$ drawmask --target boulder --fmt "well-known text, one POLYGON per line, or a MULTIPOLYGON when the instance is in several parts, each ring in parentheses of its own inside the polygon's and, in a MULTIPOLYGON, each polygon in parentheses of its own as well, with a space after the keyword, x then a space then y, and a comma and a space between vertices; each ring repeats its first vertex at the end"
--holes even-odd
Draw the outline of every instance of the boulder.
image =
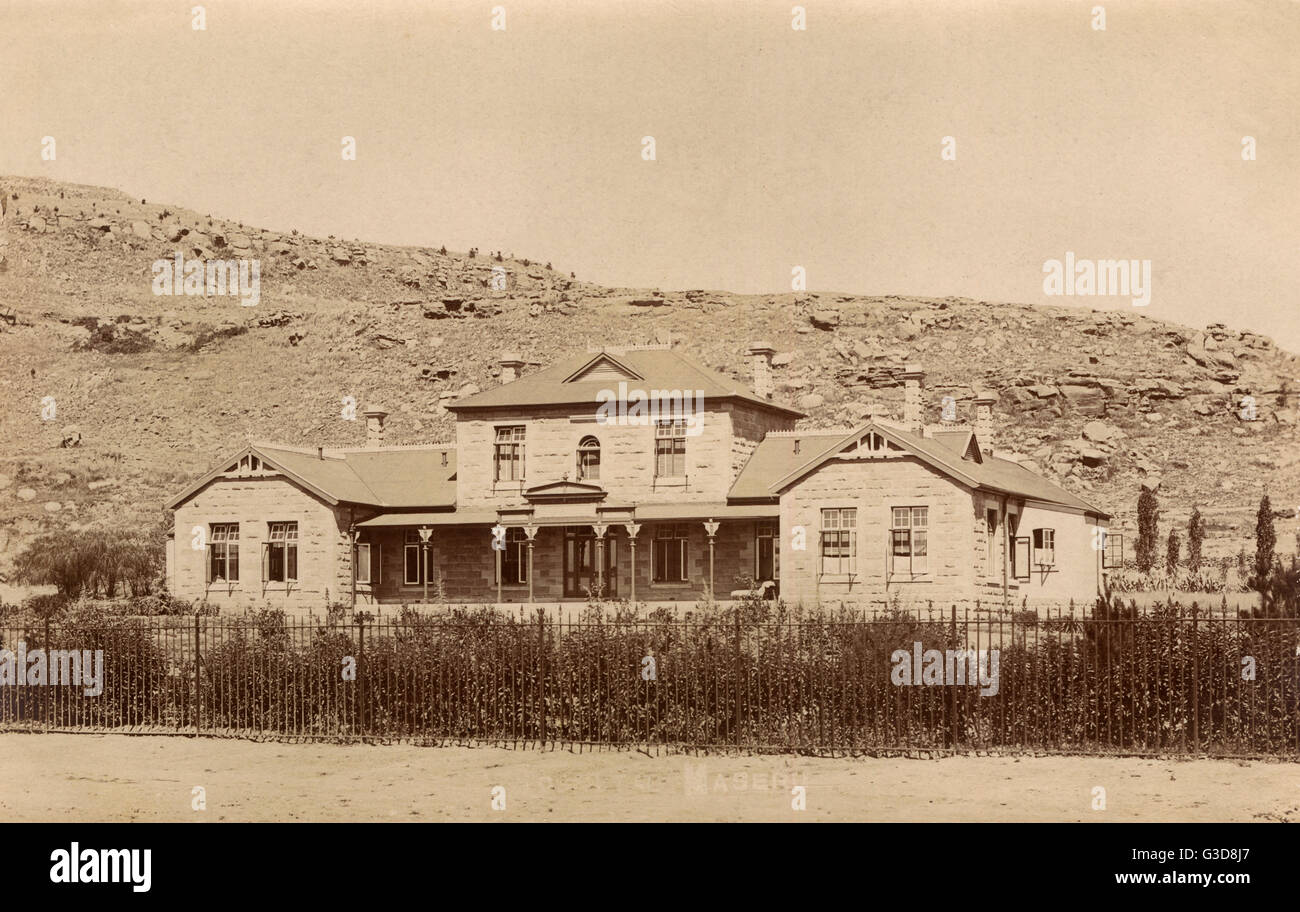
POLYGON ((808 410, 819 408, 825 404, 825 399, 821 394, 815 393, 809 393, 799 398, 799 404, 801 409, 808 410))
POLYGON ((29 502, 35 499, 37 495, 35 490, 29 487, 21 487, 16 492, 16 496, 20 501, 29 502))
POLYGON ((1122 430, 1115 426, 1099 420, 1094 420, 1086 423, 1083 428, 1083 436, 1087 439, 1097 443, 1108 443, 1116 440, 1123 435, 1122 430))
POLYGON ((810 315, 810 322, 815 328, 825 330, 832 330, 840 324, 841 318, 841 313, 837 310, 826 308, 817 308, 810 315))
POLYGON ((133 235, 138 238, 149 240, 153 240, 152 227, 148 222, 141 220, 136 220, 131 223, 130 229, 133 235))
POLYGON ((1104 465, 1107 459, 1106 454, 1095 448, 1088 447, 1080 450, 1079 453, 1080 458, 1084 465, 1091 467, 1096 467, 1104 465))

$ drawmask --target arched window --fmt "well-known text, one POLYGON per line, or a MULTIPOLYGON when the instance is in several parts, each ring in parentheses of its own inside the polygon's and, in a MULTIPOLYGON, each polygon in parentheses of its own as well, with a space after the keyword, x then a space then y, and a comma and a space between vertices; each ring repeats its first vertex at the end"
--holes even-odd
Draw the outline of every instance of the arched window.
POLYGON ((598 439, 593 436, 587 436, 580 441, 577 453, 577 480, 600 480, 600 445, 598 439))

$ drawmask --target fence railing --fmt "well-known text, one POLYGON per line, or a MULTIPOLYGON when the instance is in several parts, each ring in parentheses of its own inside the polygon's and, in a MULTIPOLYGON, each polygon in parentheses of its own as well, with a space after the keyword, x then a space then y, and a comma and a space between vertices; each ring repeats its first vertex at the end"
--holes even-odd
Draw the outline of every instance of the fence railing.
POLYGON ((1300 757, 1300 620, 1210 616, 1175 609, 1048 616, 943 611, 780 617, 764 606, 748 606, 680 621, 636 618, 557 620, 543 612, 521 617, 453 614, 343 624, 262 615, 254 617, 110 618, 0 628, 0 728, 57 731, 104 730, 338 740, 397 739, 431 743, 551 744, 838 751, 951 750, 1025 750, 1300 757))

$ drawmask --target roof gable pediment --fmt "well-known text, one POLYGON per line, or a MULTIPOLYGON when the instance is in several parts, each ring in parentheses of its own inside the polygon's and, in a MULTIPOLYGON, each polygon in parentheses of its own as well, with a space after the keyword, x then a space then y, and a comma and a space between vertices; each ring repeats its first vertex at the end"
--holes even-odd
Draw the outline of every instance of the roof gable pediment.
POLYGON ((587 382, 613 382, 637 380, 644 380, 643 376, 607 352, 600 352, 562 382, 566 383, 587 382))
POLYGON ((561 501, 572 502, 604 499, 607 495, 607 491, 599 485, 582 482, 564 480, 530 487, 524 491, 525 498, 530 501, 561 501))

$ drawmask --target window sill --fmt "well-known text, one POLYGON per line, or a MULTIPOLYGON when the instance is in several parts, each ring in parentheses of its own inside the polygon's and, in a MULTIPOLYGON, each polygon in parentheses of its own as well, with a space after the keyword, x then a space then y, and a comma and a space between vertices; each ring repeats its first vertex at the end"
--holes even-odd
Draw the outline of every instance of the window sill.
POLYGON ((692 581, 686 580, 685 581, 653 582, 649 584, 652 589, 671 589, 675 588, 679 589, 692 587, 692 581))
POLYGON ((892 584, 935 583, 933 576, 927 575, 916 575, 904 577, 892 577, 888 579, 888 583, 892 584))

